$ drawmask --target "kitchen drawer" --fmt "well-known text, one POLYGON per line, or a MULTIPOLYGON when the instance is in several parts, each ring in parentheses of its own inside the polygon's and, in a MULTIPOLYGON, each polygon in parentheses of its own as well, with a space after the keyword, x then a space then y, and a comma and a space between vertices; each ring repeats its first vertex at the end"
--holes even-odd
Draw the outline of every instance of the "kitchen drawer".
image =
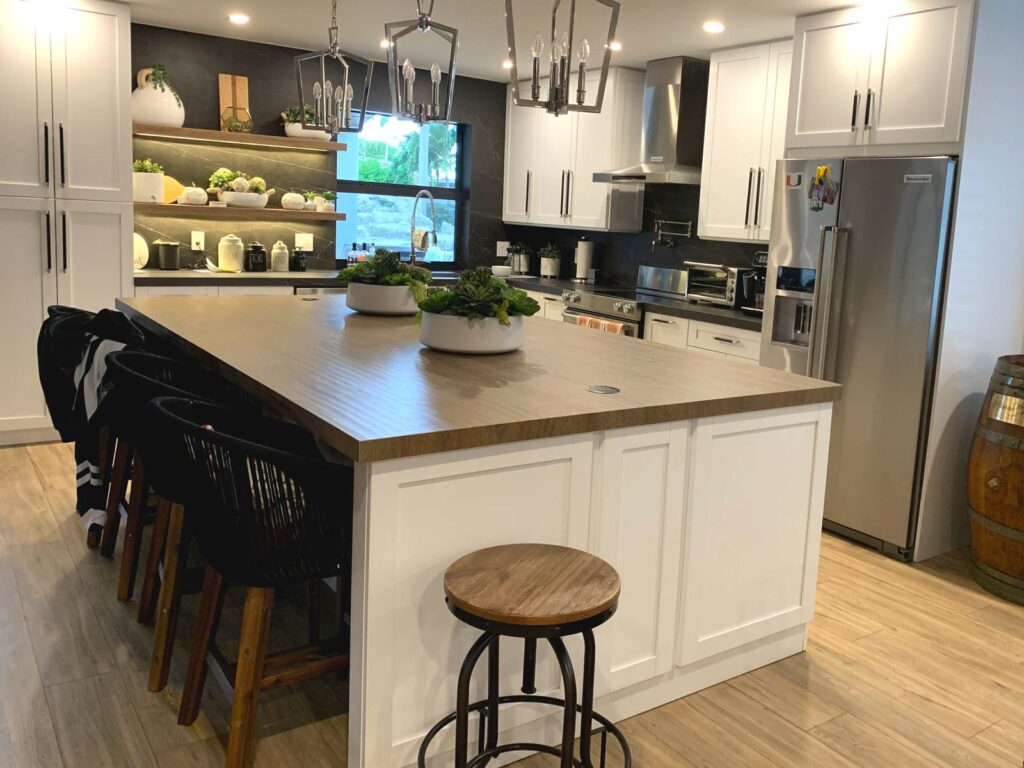
POLYGON ((213 296, 217 295, 217 287, 209 285, 196 285, 194 286, 135 286, 135 294, 138 297, 157 296, 213 296))
POLYGON ((532 298, 537 301, 541 308, 535 317, 541 317, 547 319, 561 321, 564 305, 559 294, 551 294, 529 290, 524 291, 532 298))
POLYGON ((760 333, 756 332, 697 321, 692 321, 689 325, 687 343, 688 347, 723 353, 730 356, 745 358, 754 361, 758 361, 760 354, 760 333))
POLYGON ((690 323, 688 319, 680 318, 648 312, 645 316, 644 333, 644 339, 649 341, 679 348, 687 348, 688 331, 690 323))

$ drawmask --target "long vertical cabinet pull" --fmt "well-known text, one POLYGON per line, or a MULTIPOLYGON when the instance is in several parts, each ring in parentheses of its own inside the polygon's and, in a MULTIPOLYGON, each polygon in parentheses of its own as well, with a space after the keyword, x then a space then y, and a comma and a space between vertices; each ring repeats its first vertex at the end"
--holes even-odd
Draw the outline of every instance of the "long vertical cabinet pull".
POLYGON ((745 210, 744 227, 749 227, 750 221, 750 206, 752 190, 754 170, 752 167, 748 169, 748 181, 746 197, 745 210))
POLYGON ((562 173, 560 187, 560 217, 564 217, 565 203, 565 186, 566 188, 565 179, 565 172, 563 169, 562 173))
POLYGON ((757 172, 755 205, 754 210, 754 226, 756 227, 760 226, 760 210, 762 199, 762 190, 763 168, 758 167, 757 172))
POLYGON ((62 188, 66 186, 66 172, 65 149, 65 132, 63 123, 59 123, 59 143, 60 161, 61 183, 62 188))
POLYGON ((47 267, 47 273, 52 273, 52 245, 51 222, 51 214, 48 209, 45 213, 46 245, 47 267))
POLYGON ((857 120, 859 108, 860 94, 858 90, 855 90, 853 100, 850 129, 852 132, 857 130, 857 120))
POLYGON ((566 206, 565 215, 567 218, 571 216, 572 202, 572 193, 573 171, 567 171, 566 174, 567 181, 566 182, 566 206))
POLYGON ((67 274, 68 268, 68 253, 67 218, 67 211, 61 211, 62 223, 62 271, 67 274))
POLYGON ((45 186, 49 186, 50 182, 50 132, 48 122, 44 122, 43 128, 44 142, 44 180, 45 186))
POLYGON ((867 92, 864 121, 864 131, 871 131, 871 124, 872 106, 874 94, 873 90, 869 88, 867 92))
POLYGON ((526 215, 528 216, 530 212, 530 197, 532 177, 532 172, 527 169, 526 174, 525 208, 526 215))

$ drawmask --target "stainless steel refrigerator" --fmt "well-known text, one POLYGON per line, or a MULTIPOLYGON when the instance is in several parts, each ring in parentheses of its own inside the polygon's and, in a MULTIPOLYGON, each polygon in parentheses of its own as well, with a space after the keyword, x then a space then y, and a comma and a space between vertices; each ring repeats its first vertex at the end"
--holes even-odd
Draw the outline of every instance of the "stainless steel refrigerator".
POLYGON ((911 560, 915 540, 941 319, 956 162, 948 157, 779 160, 773 211, 760 364, 835 381, 845 386, 834 412, 825 506, 825 527, 869 544, 893 556, 911 560))

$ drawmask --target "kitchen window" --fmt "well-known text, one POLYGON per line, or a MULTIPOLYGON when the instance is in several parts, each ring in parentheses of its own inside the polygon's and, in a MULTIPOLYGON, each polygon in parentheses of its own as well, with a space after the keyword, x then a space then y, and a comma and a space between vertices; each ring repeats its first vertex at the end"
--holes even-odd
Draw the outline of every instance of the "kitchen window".
MULTIPOLYGON (((361 133, 346 135, 343 140, 350 148, 338 156, 337 210, 346 214, 347 219, 337 224, 338 257, 344 256, 353 242, 387 248, 408 257, 410 246, 410 218, 415 195, 422 189, 428 189, 435 198, 437 243, 425 253, 417 252, 417 258, 433 265, 453 265, 464 260, 462 251, 468 241, 468 184, 463 184, 463 128, 455 124, 420 124, 386 115, 368 116, 361 133)), ((420 200, 417 215, 417 227, 430 228, 431 214, 429 200, 420 200)))

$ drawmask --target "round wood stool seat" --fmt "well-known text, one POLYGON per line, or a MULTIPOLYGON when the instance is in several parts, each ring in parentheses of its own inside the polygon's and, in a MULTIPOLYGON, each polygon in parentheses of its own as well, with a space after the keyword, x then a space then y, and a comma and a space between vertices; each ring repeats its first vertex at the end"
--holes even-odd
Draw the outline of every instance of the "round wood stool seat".
POLYGON ((469 615, 483 620, 512 626, 543 627, 572 624, 615 612, 620 592, 620 579, 614 568, 600 558, 576 549, 547 544, 512 544, 478 550, 460 558, 447 569, 444 579, 444 590, 451 606, 469 615))

